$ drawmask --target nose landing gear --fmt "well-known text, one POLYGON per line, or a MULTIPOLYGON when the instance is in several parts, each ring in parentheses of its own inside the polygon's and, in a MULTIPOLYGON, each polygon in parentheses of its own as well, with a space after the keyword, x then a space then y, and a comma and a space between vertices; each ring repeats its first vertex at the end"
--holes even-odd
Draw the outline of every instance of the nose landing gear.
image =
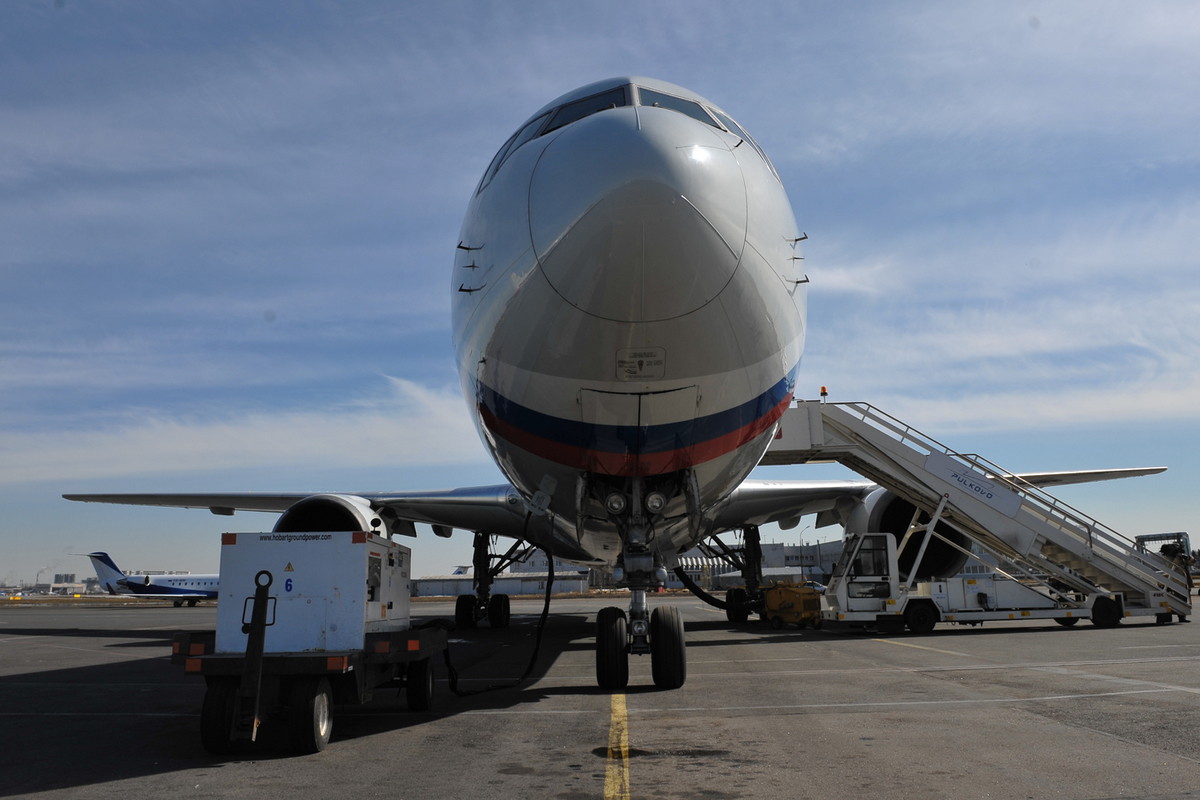
MULTIPOLYGON (((630 654, 651 656, 654 684, 662 689, 677 689, 686 681, 686 655, 684 626, 678 609, 672 606, 661 606, 649 612, 646 591, 660 588, 666 584, 667 574, 660 557, 646 545, 650 537, 643 515, 640 478, 632 478, 632 502, 627 510, 621 502, 618 524, 622 531, 624 548, 613 574, 615 582, 630 588, 631 596, 628 612, 616 607, 603 607, 596 617, 596 673, 599 686, 606 691, 622 690, 628 685, 628 658, 630 654)), ((653 515, 666 505, 663 493, 651 492, 645 500, 646 509, 653 515)))

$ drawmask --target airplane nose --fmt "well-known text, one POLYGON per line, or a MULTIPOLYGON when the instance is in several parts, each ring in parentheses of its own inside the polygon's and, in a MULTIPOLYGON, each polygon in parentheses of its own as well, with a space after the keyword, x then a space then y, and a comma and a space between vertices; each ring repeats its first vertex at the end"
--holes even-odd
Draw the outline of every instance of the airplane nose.
POLYGON ((732 278, 741 257, 746 231, 746 189, 737 159, 715 129, 670 109, 640 107, 611 109, 579 121, 565 130, 546 148, 532 176, 529 195, 529 215, 532 240, 543 273, 562 298, 589 314, 616 321, 645 322, 669 319, 690 313, 714 299, 732 278))

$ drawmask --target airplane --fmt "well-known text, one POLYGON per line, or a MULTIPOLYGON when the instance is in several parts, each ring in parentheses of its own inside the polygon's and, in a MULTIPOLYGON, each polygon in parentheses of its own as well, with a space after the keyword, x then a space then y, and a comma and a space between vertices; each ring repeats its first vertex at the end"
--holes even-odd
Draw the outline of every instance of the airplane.
POLYGON ((158 575, 130 576, 125 575, 106 552, 97 551, 85 555, 91 559, 101 585, 110 595, 131 595, 150 598, 171 599, 175 607, 180 607, 186 602, 189 607, 194 607, 202 599, 217 600, 219 590, 219 574, 158 575))
MULTIPOLYGON (((501 146, 472 193, 456 247, 450 282, 454 349, 462 389, 478 433, 508 484, 418 492, 297 494, 64 494, 76 501, 200 508, 228 516, 238 510, 281 512, 275 532, 362 530, 416 536, 414 523, 427 523, 443 538, 460 529, 474 532, 477 594, 459 597, 455 621, 468 626, 486 617, 496 626, 507 624, 507 596, 489 596, 491 579, 523 547, 539 547, 555 558, 611 572, 616 585, 630 589, 629 608, 602 608, 596 620, 596 674, 601 688, 618 691, 628 684, 628 656, 650 654, 655 685, 677 689, 687 679, 683 620, 673 606, 648 607, 647 594, 664 585, 681 552, 724 532, 741 531, 747 543, 757 542, 758 526, 819 512, 819 523, 864 530, 906 529, 916 509, 906 501, 868 480, 749 481, 793 398, 807 331, 807 285, 799 230, 781 179, 759 143, 720 106, 680 86, 647 77, 616 77, 569 91, 533 113, 501 146), (517 540, 506 554, 492 556, 489 543, 495 535, 517 540)), ((1022 476, 1039 486, 1161 471, 1153 470, 1022 476)), ((935 540, 922 563, 953 569, 967 557, 935 540)), ((753 597, 711 598, 733 618, 753 610, 753 597)))

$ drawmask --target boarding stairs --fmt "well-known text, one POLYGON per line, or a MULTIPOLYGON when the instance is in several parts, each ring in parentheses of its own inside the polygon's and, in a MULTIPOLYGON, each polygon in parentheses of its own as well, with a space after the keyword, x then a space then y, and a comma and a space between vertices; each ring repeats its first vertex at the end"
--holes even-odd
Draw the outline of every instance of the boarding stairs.
POLYGON ((1037 581, 1084 596, 1109 595, 1121 601, 1124 616, 1191 615, 1189 580, 1184 568, 1107 527, 1011 473, 976 455, 957 453, 868 404, 803 401, 786 410, 778 432, 761 465, 836 461, 877 483, 931 515, 941 508, 941 518, 986 550, 1012 564, 1037 581))

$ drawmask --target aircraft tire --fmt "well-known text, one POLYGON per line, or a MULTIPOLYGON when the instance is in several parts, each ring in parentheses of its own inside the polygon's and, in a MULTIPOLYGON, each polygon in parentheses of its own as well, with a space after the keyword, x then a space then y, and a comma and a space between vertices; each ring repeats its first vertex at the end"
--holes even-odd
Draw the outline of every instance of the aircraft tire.
POLYGON ((1064 627, 1072 627, 1079 621, 1079 617, 1062 617, 1060 618, 1055 618, 1056 623, 1064 627))
POLYGON ((622 690, 628 685, 628 649, 627 622, 624 610, 614 607, 605 607, 598 612, 596 623, 596 672, 598 684, 602 690, 609 691, 622 690))
POLYGON ((726 602, 732 605, 726 611, 727 619, 734 624, 744 624, 748 621, 749 615, 749 611, 744 608, 737 608, 732 606, 743 606, 747 601, 747 594, 745 589, 741 587, 735 587, 726 592, 726 602))
POLYGON ((473 595, 464 595, 457 596, 455 608, 455 621, 456 627, 460 629, 472 628, 476 627, 475 610, 476 597, 473 595))
POLYGON ((173 606, 177 608, 182 607, 184 601, 180 600, 176 600, 174 601, 173 602, 173 606))
POLYGON ((1121 620, 1120 607, 1116 600, 1103 595, 1095 600, 1092 610, 1092 624, 1099 628, 1111 628, 1119 624, 1121 620))
POLYGON ((228 755, 234 751, 235 745, 230 736, 236 704, 239 681, 235 678, 223 678, 214 680, 208 685, 202 705, 200 727, 202 745, 209 754, 217 756, 228 755))
POLYGON ((686 680, 686 646, 683 622, 678 609, 672 606, 660 606, 652 611, 650 623, 650 638, 653 681, 658 688, 668 690, 680 688, 686 680))
POLYGON ((430 660, 427 658, 412 662, 408 665, 406 679, 406 699, 408 707, 411 711, 426 711, 431 707, 434 688, 433 672, 430 660))
POLYGON ((924 634, 932 632, 938 620, 938 612, 932 604, 924 601, 909 603, 904 614, 904 623, 913 633, 924 634))
POLYGON ((488 620, 491 627, 496 628, 503 628, 509 625, 511 613, 510 600, 509 595, 505 594, 492 595, 489 601, 488 608, 488 620))
POLYGON ((197 604, 198 601, 194 599, 186 601, 189 608, 194 608, 197 604))
POLYGON ((326 677, 299 677, 293 684, 289 714, 289 733, 293 750, 302 754, 311 754, 323 751, 330 740, 332 729, 332 696, 329 682, 326 677))

